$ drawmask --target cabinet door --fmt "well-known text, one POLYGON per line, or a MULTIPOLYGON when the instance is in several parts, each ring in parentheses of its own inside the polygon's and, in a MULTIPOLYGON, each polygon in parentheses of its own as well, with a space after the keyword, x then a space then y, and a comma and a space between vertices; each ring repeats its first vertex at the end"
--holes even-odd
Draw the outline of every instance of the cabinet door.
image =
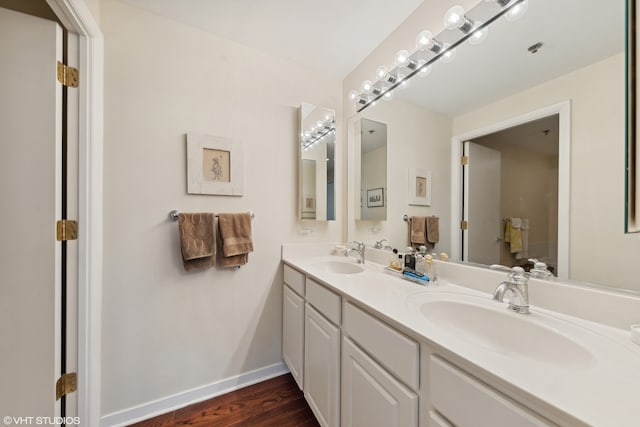
POLYGON ((282 356, 296 382, 301 390, 303 389, 303 383, 304 335, 304 300, 287 286, 285 284, 283 292, 283 327, 282 356))
POLYGON ((322 427, 339 427, 340 376, 340 330, 320 314, 307 303, 305 309, 305 325, 304 396, 322 427))
POLYGON ((418 395, 398 381, 362 351, 349 339, 345 338, 343 342, 342 365, 342 427, 418 427, 418 395))

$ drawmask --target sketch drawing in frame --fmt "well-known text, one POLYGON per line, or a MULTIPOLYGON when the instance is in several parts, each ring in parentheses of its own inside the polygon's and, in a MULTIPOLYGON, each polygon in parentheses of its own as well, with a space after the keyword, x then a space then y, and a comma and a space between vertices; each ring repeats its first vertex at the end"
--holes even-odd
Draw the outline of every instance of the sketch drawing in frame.
POLYGON ((431 206, 432 183, 431 172, 424 169, 416 168, 409 168, 408 173, 408 195, 409 205, 431 206))
POLYGON ((210 135, 187 133, 187 193, 194 194, 239 196, 244 195, 244 151, 242 141, 210 135))

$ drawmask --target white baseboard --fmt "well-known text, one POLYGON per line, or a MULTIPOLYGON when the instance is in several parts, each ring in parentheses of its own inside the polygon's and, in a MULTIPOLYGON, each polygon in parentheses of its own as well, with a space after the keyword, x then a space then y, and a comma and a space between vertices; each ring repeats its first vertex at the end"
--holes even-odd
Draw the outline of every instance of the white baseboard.
POLYGON ((124 426, 147 419, 199 402, 263 381, 288 373, 288 367, 283 363, 278 363, 233 377, 189 390, 127 409, 102 416, 100 426, 105 427, 117 427, 124 426))

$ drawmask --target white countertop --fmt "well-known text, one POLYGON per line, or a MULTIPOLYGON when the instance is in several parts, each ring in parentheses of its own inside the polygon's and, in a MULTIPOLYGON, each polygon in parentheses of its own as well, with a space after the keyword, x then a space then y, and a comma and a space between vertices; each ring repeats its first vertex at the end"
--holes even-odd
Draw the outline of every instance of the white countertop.
MULTIPOLYGON (((502 353, 464 339, 447 328, 440 328, 424 319, 420 313, 421 301, 433 291, 455 300, 459 294, 462 300, 476 298, 490 300, 489 294, 450 283, 443 276, 439 286, 424 286, 407 281, 386 272, 382 265, 369 262, 363 265, 365 271, 355 274, 335 274, 322 267, 322 261, 333 260, 345 261, 345 256, 331 256, 326 248, 318 251, 283 249, 283 261, 319 281, 343 296, 370 310, 406 333, 433 345, 443 348, 489 376, 521 391, 535 404, 537 400, 588 425, 601 426, 640 426, 640 347, 630 340, 628 331, 607 326, 537 307, 533 301, 530 316, 507 312, 511 316, 527 316, 528 321, 548 326, 588 350, 588 356, 575 361, 565 360, 560 365, 507 353, 502 353)), ((541 341, 542 351, 552 358, 555 348, 541 341)), ((559 353, 558 360, 564 359, 559 353)), ((515 343, 518 337, 512 337, 515 343)))

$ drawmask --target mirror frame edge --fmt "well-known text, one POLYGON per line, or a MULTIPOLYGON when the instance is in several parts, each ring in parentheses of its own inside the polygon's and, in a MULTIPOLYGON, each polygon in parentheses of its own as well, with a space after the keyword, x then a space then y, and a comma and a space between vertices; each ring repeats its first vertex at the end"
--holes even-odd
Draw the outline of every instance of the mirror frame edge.
POLYGON ((626 133, 625 156, 625 216, 624 229, 625 233, 640 233, 640 226, 638 219, 638 191, 640 187, 640 177, 637 172, 637 157, 638 153, 637 132, 637 115, 638 111, 637 98, 637 81, 636 77, 637 65, 636 8, 636 0, 626 0, 626 7, 627 22, 625 39, 626 81, 626 133))

